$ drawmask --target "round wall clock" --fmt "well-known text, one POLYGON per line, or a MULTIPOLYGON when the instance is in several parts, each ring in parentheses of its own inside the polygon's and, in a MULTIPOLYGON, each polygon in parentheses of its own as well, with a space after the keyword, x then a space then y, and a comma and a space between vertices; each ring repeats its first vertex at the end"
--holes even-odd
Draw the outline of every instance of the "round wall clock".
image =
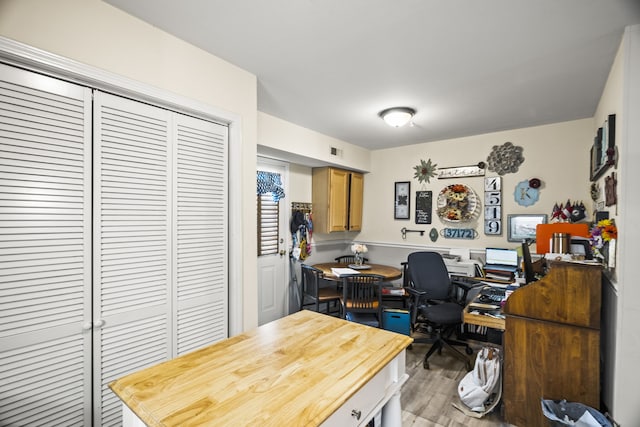
POLYGON ((514 193, 514 199, 519 205, 524 206, 530 206, 537 202, 539 198, 539 188, 535 188, 530 185, 530 180, 525 180, 518 183, 515 188, 514 193))
POLYGON ((437 203, 437 213, 441 220, 454 223, 467 222, 473 220, 477 216, 480 206, 477 196, 471 188, 462 184, 453 184, 442 189, 438 196, 437 203))

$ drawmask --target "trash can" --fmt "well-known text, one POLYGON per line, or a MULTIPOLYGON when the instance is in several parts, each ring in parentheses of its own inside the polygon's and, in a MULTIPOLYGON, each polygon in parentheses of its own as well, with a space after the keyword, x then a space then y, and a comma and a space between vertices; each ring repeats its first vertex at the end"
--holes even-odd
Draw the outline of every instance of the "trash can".
POLYGON ((561 426, 592 427, 612 427, 612 423, 601 413, 593 408, 578 402, 568 402, 565 400, 558 400, 542 399, 541 402, 543 414, 549 421, 549 425, 554 427, 561 426))

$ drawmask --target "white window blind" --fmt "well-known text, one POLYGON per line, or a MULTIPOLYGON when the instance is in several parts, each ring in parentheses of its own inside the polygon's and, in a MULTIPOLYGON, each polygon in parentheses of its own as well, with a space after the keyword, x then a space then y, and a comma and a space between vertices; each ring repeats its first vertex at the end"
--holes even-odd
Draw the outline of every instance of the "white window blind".
POLYGON ((270 192, 257 196, 258 228, 258 256, 278 253, 279 244, 278 240, 279 232, 279 202, 273 200, 273 196, 270 192))

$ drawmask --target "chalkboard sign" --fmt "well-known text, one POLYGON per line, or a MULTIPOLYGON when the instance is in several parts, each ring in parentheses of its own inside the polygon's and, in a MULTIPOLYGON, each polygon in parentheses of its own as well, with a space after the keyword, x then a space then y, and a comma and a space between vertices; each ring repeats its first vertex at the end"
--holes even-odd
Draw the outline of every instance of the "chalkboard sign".
POLYGON ((431 224, 432 220, 432 191, 416 191, 416 199, 415 222, 417 224, 431 224))

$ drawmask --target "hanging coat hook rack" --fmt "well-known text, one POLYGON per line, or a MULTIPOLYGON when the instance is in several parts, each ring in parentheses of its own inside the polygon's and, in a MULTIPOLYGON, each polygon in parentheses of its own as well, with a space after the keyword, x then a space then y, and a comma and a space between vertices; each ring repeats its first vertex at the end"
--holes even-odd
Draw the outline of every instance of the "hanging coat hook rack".
POLYGON ((405 227, 404 226, 401 230, 403 240, 406 240, 406 234, 409 233, 413 232, 420 233, 420 236, 424 236, 425 231, 423 230, 410 230, 405 227))

